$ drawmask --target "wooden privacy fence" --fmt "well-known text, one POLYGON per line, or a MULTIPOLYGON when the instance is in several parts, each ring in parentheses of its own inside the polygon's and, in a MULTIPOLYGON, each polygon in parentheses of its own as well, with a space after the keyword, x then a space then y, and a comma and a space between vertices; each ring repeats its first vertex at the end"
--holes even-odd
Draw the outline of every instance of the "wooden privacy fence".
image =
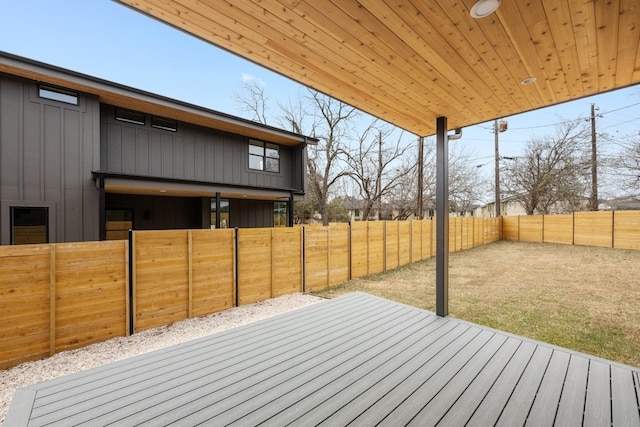
POLYGON ((0 370, 30 360, 35 360, 52 355, 56 352, 78 348, 114 337, 128 335, 128 241, 110 241, 0 247, 0 370))
POLYGON ((608 211, 604 212, 578 212, 566 215, 552 215, 503 217, 503 235, 505 240, 528 242, 538 242, 568 244, 640 250, 640 211, 608 211))
MULTIPOLYGON (((435 255, 435 220, 418 221, 365 222, 287 228, 143 231, 132 231, 128 241, 112 241, 0 247, 0 369, 90 344, 230 308, 300 291, 317 291, 362 276, 384 272, 435 255)), ((455 252, 500 239, 501 219, 450 218, 450 251, 455 252)))

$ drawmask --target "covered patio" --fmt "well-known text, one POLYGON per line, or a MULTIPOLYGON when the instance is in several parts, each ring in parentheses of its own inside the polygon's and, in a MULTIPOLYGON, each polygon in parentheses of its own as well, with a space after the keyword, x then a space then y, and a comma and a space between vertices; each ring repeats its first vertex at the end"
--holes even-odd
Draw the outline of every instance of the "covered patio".
POLYGON ((118 0, 135 9, 354 106, 419 136, 436 135, 438 150, 437 304, 435 314, 363 294, 348 296, 170 348, 19 390, 10 408, 5 425, 230 425, 320 425, 575 425, 640 426, 640 370, 448 317, 448 140, 460 137, 459 128, 640 83, 640 7, 635 0, 592 1, 588 0, 480 0, 417 1, 413 0, 239 0, 235 2, 191 0, 118 0))

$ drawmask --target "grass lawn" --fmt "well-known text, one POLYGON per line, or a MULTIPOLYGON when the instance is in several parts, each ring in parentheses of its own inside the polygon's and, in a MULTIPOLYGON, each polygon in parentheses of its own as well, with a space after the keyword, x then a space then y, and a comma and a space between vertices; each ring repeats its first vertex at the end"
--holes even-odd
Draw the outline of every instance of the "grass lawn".
MULTIPOLYGON (((449 288, 449 312, 451 316, 634 366, 640 367, 640 251, 633 251, 551 244, 535 244, 502 241, 450 255, 449 288)), ((435 312, 435 257, 385 273, 354 280, 318 293, 322 296, 332 297, 355 291, 365 292, 435 312)))

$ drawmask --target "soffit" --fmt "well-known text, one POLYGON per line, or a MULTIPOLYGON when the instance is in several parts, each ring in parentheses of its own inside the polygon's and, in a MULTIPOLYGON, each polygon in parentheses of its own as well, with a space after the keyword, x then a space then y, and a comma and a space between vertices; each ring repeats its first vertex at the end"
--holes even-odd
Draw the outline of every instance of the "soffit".
POLYGON ((446 115, 450 129, 474 124, 640 83, 639 43, 640 39, 640 3, 636 0, 504 0, 495 14, 477 20, 470 17, 470 10, 476 0, 173 0, 117 0, 136 9, 220 47, 359 108, 418 135, 435 134, 435 118, 446 115), (532 76, 538 79, 533 85, 523 85, 521 80, 532 76))
POLYGON ((103 103, 202 126, 282 145, 295 146, 305 143, 314 144, 318 142, 313 138, 309 138, 293 133, 229 115, 221 113, 117 84, 12 55, 0 52, 0 72, 33 80, 39 82, 74 90, 94 95, 103 103))

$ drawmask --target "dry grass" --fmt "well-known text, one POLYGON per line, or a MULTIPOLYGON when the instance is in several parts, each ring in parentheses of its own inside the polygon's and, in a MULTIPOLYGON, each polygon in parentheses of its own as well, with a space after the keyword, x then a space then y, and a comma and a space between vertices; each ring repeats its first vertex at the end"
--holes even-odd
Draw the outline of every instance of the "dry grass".
MULTIPOLYGON (((451 316, 631 365, 640 367, 640 251, 632 251, 587 247, 547 244, 533 244, 503 241, 450 255, 449 290, 449 308, 451 316)), ((386 273, 352 281, 319 294, 330 297, 354 291, 362 291, 407 304, 434 311, 435 258, 386 273)))

